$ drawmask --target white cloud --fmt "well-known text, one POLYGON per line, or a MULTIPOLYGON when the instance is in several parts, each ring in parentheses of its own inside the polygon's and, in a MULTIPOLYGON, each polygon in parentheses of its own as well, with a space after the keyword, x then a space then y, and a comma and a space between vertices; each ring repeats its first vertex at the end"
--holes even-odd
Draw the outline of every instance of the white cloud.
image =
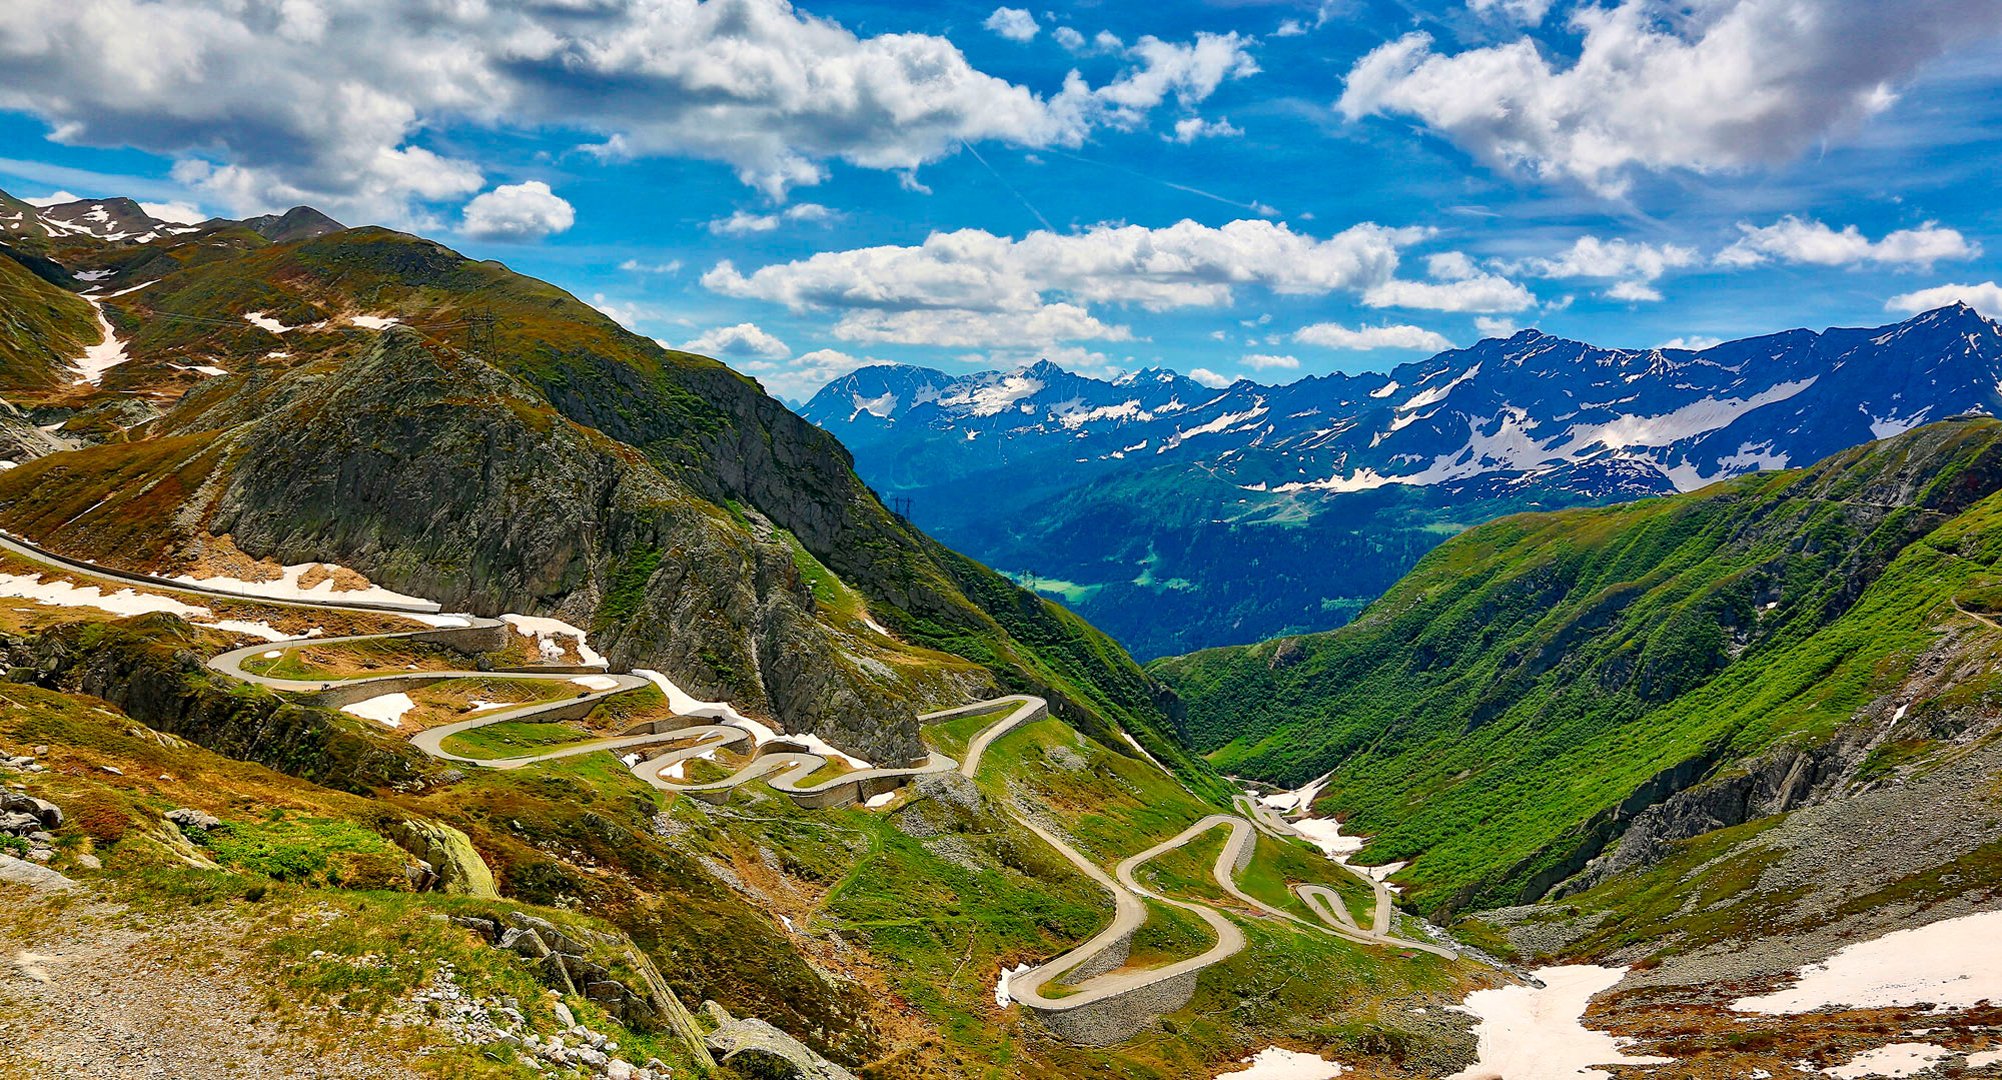
POLYGON ((1788 215, 1771 225, 1762 227, 1740 222, 1741 238, 1718 254, 1716 260, 1721 266, 1752 267, 1769 261, 1826 266, 1872 263, 1929 267, 1936 261, 1973 258, 1981 249, 1956 230, 1928 222, 1917 228, 1893 231, 1877 241, 1870 241, 1854 224, 1838 231, 1819 221, 1788 215))
POLYGON ((948 347, 967 347, 1021 345, 1036 347, 1062 341, 1101 340, 1129 340, 1132 335, 1127 327, 1103 323, 1084 308, 1068 303, 1051 303, 1023 310, 987 311, 947 308, 925 308, 901 311, 853 310, 836 322, 833 333, 842 340, 948 347))
POLYGON ((835 20, 803 13, 786 0, 613 0, 515 5, 481 3, 239 3, 220 0, 14 0, 0 24, 0 109, 34 114, 69 144, 135 148, 180 159, 175 177, 241 213, 313 203, 350 221, 422 222, 438 203, 469 197, 486 185, 476 163, 418 143, 425 133, 465 128, 587 131, 593 151, 608 157, 676 156, 718 161, 770 196, 826 179, 831 161, 903 173, 957 151, 963 142, 997 141, 1026 147, 1079 146, 1098 128, 1134 128, 1165 101, 1190 110, 1225 80, 1255 73, 1248 37, 1203 33, 1182 44, 1147 38, 1120 50, 1121 68, 1100 87, 1075 75, 1040 91, 980 71, 945 37, 922 33, 856 34, 835 20))
POLYGON ((528 181, 520 184, 500 186, 471 200, 464 208, 462 230, 468 236, 480 239, 518 241, 537 239, 565 231, 574 224, 575 214, 572 205, 554 193, 543 181, 528 181))
POLYGON ((59 189, 46 196, 24 198, 23 201, 38 207, 45 207, 80 201, 82 197, 63 189, 59 189))
MULTIPOLYGON (((1324 240, 1294 232, 1282 223, 1242 218, 1219 227, 1185 221, 1161 228, 1103 225, 1075 233, 1033 232, 1018 240, 972 229, 933 234, 917 246, 885 246, 819 253, 805 259, 765 266, 747 275, 726 260, 702 276, 704 286, 727 295, 782 304, 793 310, 843 310, 835 332, 846 340, 934 344, 983 344, 1009 341, 1118 340, 1131 336, 1124 327, 1107 324, 1083 305, 1104 303, 1136 305, 1151 310, 1226 305, 1241 287, 1261 287, 1278 293, 1320 295, 1338 291, 1362 292, 1392 280, 1402 247, 1426 238, 1427 230, 1387 228, 1366 222, 1324 240)), ((1483 277, 1463 284, 1472 290, 1492 287, 1483 277)))
POLYGON ((1693 351, 1703 351, 1723 343, 1721 338, 1699 335, 1692 335, 1673 338, 1660 344, 1657 348, 1664 349, 1679 349, 1693 351))
POLYGON ((1086 46, 1086 40, 1080 32, 1069 26, 1062 26, 1053 31, 1053 37, 1061 47, 1073 52, 1082 51, 1086 46))
POLYGON ((589 301, 590 305, 628 330, 638 333, 642 324, 658 320, 660 313, 647 305, 641 303, 610 298, 602 293, 594 293, 589 301))
POLYGON ((1231 124, 1226 117, 1211 122, 1200 117, 1191 116, 1176 121, 1173 128, 1173 134, 1165 137, 1170 141, 1186 144, 1205 137, 1231 137, 1243 135, 1242 130, 1231 124))
POLYGON ((1639 281, 1619 281, 1608 288, 1605 294, 1607 298, 1629 302, 1658 302, 1663 299, 1663 294, 1652 285, 1639 281))
POLYGON ((1553 3, 1553 0, 1468 0, 1468 7, 1478 13, 1500 15, 1530 26, 1540 25, 1553 3))
POLYGON ((1190 379, 1199 384, 1212 389, 1220 389, 1231 385, 1235 380, 1205 368, 1198 367, 1190 370, 1187 374, 1190 379))
POLYGON ((997 7, 982 24, 985 28, 1004 38, 1018 42, 1027 42, 1036 36, 1040 28, 1036 21, 1029 11, 1019 8, 997 7))
POLYGON ((1658 245, 1616 238, 1608 240, 1587 234, 1578 238, 1571 246, 1553 257, 1525 259, 1515 268, 1544 278, 1619 278, 1642 281, 1655 281, 1669 269, 1693 266, 1701 260, 1695 248, 1671 244, 1658 245))
POLYGON ((1439 352, 1454 348, 1453 344, 1441 334, 1415 325, 1396 325, 1390 324, 1352 328, 1331 322, 1306 325, 1292 334, 1294 342, 1344 350, 1363 351, 1385 348, 1421 350, 1439 352))
POLYGON ((1277 369, 1291 370, 1300 368, 1299 359, 1290 355, 1249 354, 1242 357, 1242 364, 1259 371, 1277 369))
POLYGON ((1886 304, 1886 310, 1915 313, 1959 303, 1964 303, 1991 318, 2002 318, 2002 286, 1992 280, 1978 284, 1948 284, 1911 292, 1892 297, 1886 304))
POLYGON ((808 202, 795 204, 769 214, 753 214, 743 210, 736 210, 727 218, 712 220, 706 224, 710 232, 720 235, 741 235, 774 231, 786 222, 826 222, 838 217, 837 213, 824 205, 808 202))
POLYGON ((1531 38, 1449 54, 1435 52, 1431 36, 1415 32, 1373 50, 1350 70, 1338 107, 1350 120, 1372 114, 1410 116, 1482 159, 1544 177, 1576 180, 1608 196, 1625 192, 1632 169, 1714 172, 1785 161, 1880 112, 1895 98, 1895 89, 1931 59, 2002 29, 2002 5, 1995 0, 1931 0, 1925 3, 1861 3, 1850 0, 1714 0, 1674 6, 1658 0, 1623 0, 1611 6, 1580 5, 1569 22, 1583 37, 1575 58, 1554 64, 1531 38))
POLYGON ((183 201, 159 202, 149 202, 141 201, 139 204, 144 212, 157 220, 179 224, 196 224, 208 220, 214 216, 206 213, 193 204, 183 201))
POLYGON ((620 270, 631 273, 671 275, 679 272, 683 265, 680 259, 671 259, 664 262, 650 263, 635 259, 627 259, 618 266, 620 270))
POLYGON ((1396 307, 1439 311, 1491 313, 1517 311, 1534 306, 1535 298, 1525 287, 1502 276, 1479 269, 1465 253, 1449 252, 1430 256, 1427 261, 1428 273, 1432 281, 1389 279, 1367 288, 1362 301, 1371 308, 1396 307))
POLYGON ((1274 31, 1272 36, 1281 38, 1299 36, 1304 35, 1308 31, 1298 20, 1289 18, 1282 21, 1274 31))
POLYGON ((837 350, 824 348, 811 351, 789 359, 752 359, 731 361, 733 367, 756 378, 773 394, 791 402, 803 402, 828 383, 864 366, 885 363, 879 359, 858 357, 837 350))
POLYGON ((1514 334, 1519 328, 1514 320, 1500 317, 1480 316, 1475 319, 1476 331, 1485 338, 1505 338, 1514 334))
POLYGON ((791 356, 792 350, 782 341, 753 323, 746 322, 730 326, 713 328, 679 346, 680 350, 721 358, 756 358, 770 360, 782 359, 791 356))

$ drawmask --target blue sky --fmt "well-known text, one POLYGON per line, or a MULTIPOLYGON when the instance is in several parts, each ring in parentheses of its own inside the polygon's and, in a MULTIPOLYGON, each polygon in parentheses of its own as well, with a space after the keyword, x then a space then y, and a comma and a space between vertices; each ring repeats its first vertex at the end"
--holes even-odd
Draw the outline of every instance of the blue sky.
POLYGON ((179 212, 236 216, 310 202, 346 221, 407 227, 561 285, 664 343, 716 353, 794 401, 856 364, 885 359, 963 371, 1048 357, 1093 374, 1160 364, 1222 380, 1376 369, 1526 325, 1607 345, 1698 343, 1798 326, 1873 325, 1957 297, 2002 316, 2002 207, 1994 164, 2002 147, 2002 0, 1845 3, 1838 0, 1479 0, 1086 4, 1065 6, 584 0, 530 5, 447 2, 25 0, 0 29, 0 186, 22 196, 129 194, 179 212))

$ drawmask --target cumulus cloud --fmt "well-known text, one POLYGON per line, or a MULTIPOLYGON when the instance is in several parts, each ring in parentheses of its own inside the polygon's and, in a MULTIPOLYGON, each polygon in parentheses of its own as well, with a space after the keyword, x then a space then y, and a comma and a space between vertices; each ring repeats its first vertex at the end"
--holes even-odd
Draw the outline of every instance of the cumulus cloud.
POLYGON ((1605 292, 1606 298, 1629 302, 1658 302, 1663 299, 1663 294, 1652 285, 1639 281, 1618 281, 1605 292))
POLYGON ((1249 354, 1242 357, 1242 364, 1259 371, 1276 369, 1291 370, 1300 368, 1299 359, 1290 355, 1249 354))
POLYGON ((1918 313, 1958 303, 1964 303, 1991 318, 2002 318, 2002 286, 1993 280, 1977 284, 1947 284, 1893 296, 1886 304, 1886 310, 1909 313, 1918 313))
POLYGON ((791 356, 792 350, 781 340, 753 323, 746 322, 730 326, 713 328, 679 346, 680 350, 721 358, 756 358, 770 360, 783 359, 791 356))
POLYGON ((542 181, 528 181, 520 184, 499 186, 472 199, 463 209, 462 232, 477 239, 519 241, 537 239, 565 231, 575 223, 574 208, 542 181))
POLYGON ((1352 351, 1365 351, 1385 348, 1423 350, 1431 352, 1445 351, 1454 347, 1450 341, 1437 332, 1413 325, 1365 325, 1354 329, 1331 321, 1304 326, 1292 334, 1294 342, 1352 351))
POLYGON ((213 217, 194 205, 183 201, 159 202, 148 202, 142 201, 138 204, 147 215, 161 221, 180 224, 195 224, 208 220, 213 217))
POLYGON ((1213 389, 1222 389, 1232 384, 1235 380, 1217 373, 1207 368, 1197 367, 1186 373, 1191 380, 1203 386, 1213 389))
POLYGON ((672 259, 662 262, 646 262, 636 259, 627 259, 618 266, 620 270, 631 273, 671 275, 679 272, 684 264, 678 259, 672 259))
MULTIPOLYGON (((978 344, 984 334, 987 342, 1124 339, 1130 332, 1097 318, 1085 304, 1131 304, 1153 311, 1228 305, 1240 288, 1258 286, 1278 293, 1316 295, 1340 291, 1361 292, 1392 281, 1401 248, 1429 236, 1427 231, 1360 224, 1324 240, 1294 232, 1283 223, 1242 218, 1219 227, 1184 221, 1161 228, 1103 225, 1075 233, 1036 231, 1018 240, 973 229, 931 234, 921 245, 875 247, 819 253, 805 259, 765 266, 745 275, 727 260, 703 275, 703 285, 724 295, 780 303, 793 310, 846 311, 834 331, 845 339, 920 344, 978 344)), ((1471 281, 1469 288, 1488 287, 1486 281, 1471 281)))
POLYGON ((824 348, 811 351, 789 359, 748 359, 730 361, 734 368, 759 380, 769 392, 789 402, 802 403, 827 384, 862 367, 885 362, 874 358, 857 357, 837 350, 824 348))
POLYGON ((1074 73, 1057 86, 1036 90, 977 70, 946 37, 921 33, 856 34, 837 21, 800 12, 785 0, 600 0, 587 4, 233 2, 228 0, 17 0, 0 23, 0 108, 39 116, 65 144, 132 147, 181 159, 175 176, 241 213, 313 202, 347 220, 421 221, 429 205, 471 197, 486 185, 478 164, 427 144, 427 134, 465 125, 508 131, 551 129, 589 132, 590 149, 606 157, 677 156, 719 161, 771 197, 826 178, 831 161, 904 173, 956 151, 963 141, 1076 147, 1101 127, 1135 127, 1166 101, 1188 110, 1227 80, 1256 72, 1248 37, 1204 33, 1185 43, 1146 38, 1117 52, 1124 62, 1108 83, 1094 87, 1074 73))
POLYGON ((1478 268, 1465 253, 1450 252, 1431 256, 1427 260, 1429 281, 1391 279, 1372 286, 1363 293, 1363 302, 1372 308, 1395 307, 1426 310, 1491 313, 1519 311, 1535 305, 1535 298, 1525 287, 1500 275, 1478 268))
POLYGON ((1485 338, 1505 338, 1514 334, 1520 328, 1514 320, 1495 316, 1480 316, 1475 319, 1476 330, 1485 338))
POLYGON ((1635 281, 1655 281, 1669 269, 1693 266, 1701 260, 1695 248, 1670 244, 1657 245, 1616 238, 1608 240, 1587 234, 1579 238, 1568 248, 1553 257, 1527 259, 1516 265, 1521 271, 1545 278, 1620 278, 1635 281))
POLYGON ((1000 36, 1016 42, 1026 42, 1034 38, 1040 29, 1038 24, 1030 12, 1019 8, 997 7, 982 24, 985 28, 1000 36))
POLYGON ((1748 267, 1770 262, 1832 266, 1870 263, 1929 267, 1937 261, 1973 258, 1981 249, 1956 230, 1928 222, 1917 228, 1893 231, 1877 241, 1871 241, 1853 224, 1838 231, 1819 221, 1789 215, 1771 225, 1762 227, 1740 222, 1741 238, 1717 254, 1716 261, 1723 266, 1748 267))
POLYGON ((2002 0, 1928 0, 1911 3, 1856 3, 1849 0, 1713 0, 1673 6, 1661 0, 1625 0, 1609 6, 1580 5, 1569 22, 1583 36, 1576 55, 1554 63, 1531 37, 1451 54, 1437 51, 1429 34, 1411 33, 1371 51, 1349 71, 1337 108, 1350 120, 1369 115, 1409 116, 1483 160, 1543 177, 1572 179, 1608 196, 1624 193, 1633 170, 1714 172, 1785 161, 1886 108, 1900 83, 1947 50, 2002 30, 2002 0))
POLYGON ((1175 121, 1172 134, 1163 137, 1170 141, 1187 144, 1200 138, 1213 137, 1232 137, 1242 135, 1242 130, 1231 124, 1227 118, 1211 121, 1192 116, 1175 121))
POLYGON ((1699 335, 1675 337, 1660 344, 1658 349, 1676 349, 1692 351, 1703 351, 1723 343, 1721 338, 1699 335))
POLYGON ((774 231, 786 222, 825 222, 837 217, 837 213, 824 205, 808 202, 794 204, 772 213, 755 214, 739 209, 726 218, 708 221, 707 229, 719 235, 741 235, 774 231))

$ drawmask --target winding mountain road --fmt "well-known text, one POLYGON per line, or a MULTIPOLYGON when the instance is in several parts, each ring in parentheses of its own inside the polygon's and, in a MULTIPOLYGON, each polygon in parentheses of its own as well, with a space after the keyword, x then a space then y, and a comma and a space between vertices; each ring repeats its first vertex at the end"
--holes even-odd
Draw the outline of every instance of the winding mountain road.
MULTIPOLYGON (((725 802, 736 788, 757 781, 809 808, 845 806, 891 792, 918 777, 948 773, 973 778, 987 749, 1012 730, 1049 715, 1047 701, 1032 695, 1013 695, 925 715, 926 725, 1015 706, 972 736, 961 762, 935 752, 910 767, 858 768, 809 785, 806 780, 829 765, 830 758, 791 738, 735 723, 700 723, 583 741, 513 758, 483 759, 454 754, 443 747, 450 737, 499 723, 580 719, 607 699, 655 685, 651 679, 632 674, 529 667, 388 673, 354 678, 296 679, 261 675, 243 666, 252 659, 278 660, 293 648, 403 639, 447 645, 477 653, 495 650, 512 628, 500 620, 471 616, 438 616, 437 604, 273 599, 78 562, 1 533, 0 550, 80 576, 157 590, 296 608, 429 616, 430 625, 411 631, 283 641, 231 649, 208 660, 207 667, 230 678, 334 707, 386 694, 462 679, 588 682, 578 695, 490 711, 414 733, 410 743, 433 758, 486 768, 512 769, 603 751, 621 754, 634 776, 657 788, 713 802, 725 802), (695 784, 682 779, 687 763, 727 749, 749 752, 752 759, 723 779, 695 784)), ((1113 897, 1114 917, 1098 934, 1062 954, 1009 978, 1008 995, 1066 1039, 1094 1046, 1120 1041, 1192 998, 1198 974, 1245 949, 1247 937, 1232 916, 1256 915, 1366 945, 1424 952, 1454 959, 1454 950, 1391 935, 1394 909, 1386 886, 1358 868, 1342 867, 1371 885, 1376 899, 1372 927, 1361 930, 1336 890, 1316 883, 1292 886, 1313 921, 1276 907, 1245 892, 1235 880, 1254 856, 1259 833, 1287 841, 1301 835, 1271 808, 1239 795, 1230 814, 1210 814, 1156 845, 1122 860, 1110 874, 1077 850, 1051 826, 1013 807, 1010 816, 1113 897), (1221 827, 1228 833, 1210 873, 1217 886, 1243 907, 1229 910, 1160 894, 1139 883, 1139 868, 1221 827), (1148 900, 1186 910, 1203 921, 1215 940, 1204 952, 1166 965, 1128 966, 1130 942, 1148 918, 1148 900)))

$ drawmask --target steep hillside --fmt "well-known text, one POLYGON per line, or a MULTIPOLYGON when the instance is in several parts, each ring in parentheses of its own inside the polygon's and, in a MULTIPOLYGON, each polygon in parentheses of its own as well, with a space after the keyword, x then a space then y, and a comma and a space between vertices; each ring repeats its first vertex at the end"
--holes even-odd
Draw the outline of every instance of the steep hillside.
MULTIPOLYGON (((1342 813, 1351 832, 1371 836, 1369 862, 1413 861, 1399 876, 1423 910, 1451 910, 1532 901, 1614 847, 1641 813, 1685 791, 1726 790, 1715 804, 1681 812, 1649 838, 1655 845, 1793 808, 1894 763, 1946 732, 1912 731, 1905 710, 1885 703, 1941 644, 1974 624, 1958 608, 1984 604, 1996 584, 2002 481, 2002 423, 1975 419, 1938 424, 1834 456, 1811 469, 1753 475, 1689 494, 1617 507, 1517 516, 1474 529, 1439 548, 1349 628, 1160 661, 1151 668, 1189 703, 1184 737, 1226 771, 1294 785, 1327 775, 1321 805, 1342 813)), ((1615 863, 1629 868, 1659 854, 1637 840, 1615 863)))
POLYGON ((714 360, 662 349, 559 290, 415 237, 373 228, 336 231, 295 213, 299 242, 270 243, 254 226, 286 236, 280 222, 208 222, 197 232, 97 243, 52 225, 82 280, 93 282, 125 354, 94 383, 41 402, 62 433, 97 447, 36 462, 0 481, 0 521, 46 544, 139 568, 177 570, 224 533, 255 556, 343 562, 392 587, 484 613, 511 610, 556 614, 596 632, 619 662, 662 668, 697 692, 744 701, 792 730, 815 730, 892 761, 919 753, 912 716, 981 687, 1048 693, 1068 718, 1102 737, 1129 726, 1164 756, 1177 751, 1156 733, 1171 702, 1119 649, 1080 621, 932 542, 878 504, 835 442, 714 360))
POLYGON ((884 493, 909 500, 916 520, 945 540, 1063 600, 1144 657, 1339 626, 1387 588, 1429 548, 1464 527, 1521 510, 1599 504, 1683 490, 1757 469, 1807 464, 1844 448, 1963 412, 2002 413, 2002 329, 1962 305, 1874 329, 1798 330, 1701 349, 1606 349, 1526 330, 1378 373, 1321 375, 1274 387, 1243 380, 1219 389, 1158 369, 1100 381, 1043 362, 1015 371, 953 376, 917 367, 867 367, 828 384, 803 410, 855 450, 864 476, 884 493))

